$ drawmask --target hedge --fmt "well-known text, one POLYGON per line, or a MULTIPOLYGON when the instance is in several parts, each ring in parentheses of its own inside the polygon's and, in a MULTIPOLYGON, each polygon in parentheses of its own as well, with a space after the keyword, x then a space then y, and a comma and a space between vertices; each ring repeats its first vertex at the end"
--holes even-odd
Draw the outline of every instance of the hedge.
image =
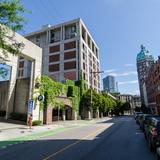
POLYGON ((33 126, 41 125, 42 121, 38 120, 34 120, 32 123, 32 127, 33 126))
POLYGON ((11 114, 11 119, 22 121, 26 122, 27 120, 27 114, 25 114, 14 112, 16 113, 11 113, 10 116, 11 114))
POLYGON ((6 113, 6 111, 1 110, 0 113, 0 117, 5 117, 6 113))

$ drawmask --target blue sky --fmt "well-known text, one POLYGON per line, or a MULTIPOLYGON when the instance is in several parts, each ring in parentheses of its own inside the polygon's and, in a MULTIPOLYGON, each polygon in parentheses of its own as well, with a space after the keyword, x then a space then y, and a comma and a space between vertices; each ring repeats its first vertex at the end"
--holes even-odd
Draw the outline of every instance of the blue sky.
POLYGON ((136 56, 140 49, 140 45, 144 44, 148 50, 152 53, 155 58, 157 57, 160 50, 160 0, 34 0, 30 1, 26 0, 22 0, 26 8, 32 12, 25 15, 28 20, 27 25, 26 23, 22 33, 24 34, 40 29, 41 26, 45 24, 56 24, 76 18, 81 17, 85 23, 98 45, 100 49, 101 65, 101 70, 105 70, 107 72, 101 76, 103 77, 110 73, 115 75, 116 79, 119 83, 119 90, 123 93, 130 93, 135 94, 139 93, 138 88, 137 78, 136 71, 136 56))

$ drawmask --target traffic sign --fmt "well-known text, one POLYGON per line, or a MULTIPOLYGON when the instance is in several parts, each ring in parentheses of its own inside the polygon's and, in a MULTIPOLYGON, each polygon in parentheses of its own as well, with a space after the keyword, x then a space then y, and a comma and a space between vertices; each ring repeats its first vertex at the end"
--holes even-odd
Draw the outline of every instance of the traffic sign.
POLYGON ((38 101, 43 101, 44 100, 44 96, 43 95, 39 95, 38 97, 38 101))
POLYGON ((34 105, 34 103, 33 99, 29 99, 28 104, 28 113, 31 114, 32 114, 33 109, 34 105))

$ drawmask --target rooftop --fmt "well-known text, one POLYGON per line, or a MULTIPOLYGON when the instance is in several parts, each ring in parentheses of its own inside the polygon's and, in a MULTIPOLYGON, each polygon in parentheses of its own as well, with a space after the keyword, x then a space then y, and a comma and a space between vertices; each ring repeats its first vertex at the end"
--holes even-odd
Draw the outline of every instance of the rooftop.
POLYGON ((147 59, 154 60, 154 59, 150 52, 147 50, 146 49, 142 44, 141 46, 141 50, 137 55, 137 61, 139 61, 147 59))

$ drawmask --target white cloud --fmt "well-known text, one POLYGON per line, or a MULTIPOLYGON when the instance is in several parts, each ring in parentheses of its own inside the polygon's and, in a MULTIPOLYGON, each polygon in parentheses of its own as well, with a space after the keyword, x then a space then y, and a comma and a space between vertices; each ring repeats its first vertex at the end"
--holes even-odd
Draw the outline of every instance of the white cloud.
POLYGON ((105 70, 104 73, 109 73, 117 71, 114 69, 108 69, 110 70, 105 70))
POLYGON ((133 84, 137 84, 138 82, 138 80, 132 80, 134 81, 130 81, 118 82, 118 85, 122 85, 133 84))
POLYGON ((135 71, 130 71, 122 73, 118 73, 112 72, 114 73, 110 73, 108 74, 116 77, 120 77, 133 75, 137 75, 137 72, 135 71))
POLYGON ((132 64, 125 64, 125 67, 134 67, 136 65, 132 64))

